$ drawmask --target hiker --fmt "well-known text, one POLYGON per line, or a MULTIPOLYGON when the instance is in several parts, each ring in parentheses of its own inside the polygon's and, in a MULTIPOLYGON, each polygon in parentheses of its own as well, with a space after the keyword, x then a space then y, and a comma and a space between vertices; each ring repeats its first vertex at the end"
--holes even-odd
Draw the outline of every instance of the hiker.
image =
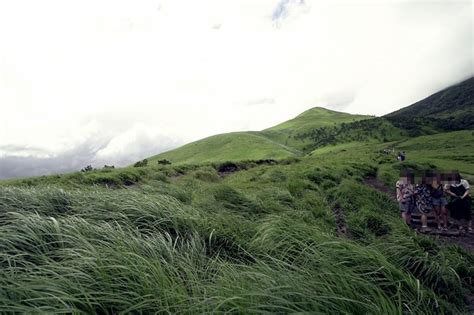
POLYGON ((399 204, 399 208, 401 213, 401 216, 406 224, 409 225, 411 224, 411 214, 414 208, 414 185, 413 187, 414 179, 414 174, 408 170, 404 170, 400 172, 400 177, 396 184, 396 192, 397 200, 399 204))
POLYGON ((405 154, 405 152, 403 151, 401 151, 398 153, 397 160, 402 161, 404 161, 406 157, 405 154))
POLYGON ((422 223, 421 232, 429 232, 430 230, 427 224, 427 215, 431 212, 433 208, 431 192, 430 185, 431 180, 427 173, 423 174, 421 179, 421 183, 417 184, 414 191, 415 205, 416 209, 421 213, 421 221, 422 223))
MULTIPOLYGON (((453 218, 460 221, 465 224, 468 231, 472 233, 472 225, 471 204, 471 200, 469 194, 470 185, 467 181, 460 176, 459 172, 455 172, 448 176, 449 183, 445 186, 446 190, 445 189, 446 193, 450 195, 451 199, 447 206, 450 211, 453 218)), ((463 232, 464 228, 460 223, 459 230, 463 232)))
POLYGON ((433 208, 435 212, 438 230, 444 230, 444 231, 448 230, 448 215, 446 205, 447 205, 447 201, 444 195, 445 190, 442 181, 442 175, 436 172, 431 178, 430 188, 433 208))

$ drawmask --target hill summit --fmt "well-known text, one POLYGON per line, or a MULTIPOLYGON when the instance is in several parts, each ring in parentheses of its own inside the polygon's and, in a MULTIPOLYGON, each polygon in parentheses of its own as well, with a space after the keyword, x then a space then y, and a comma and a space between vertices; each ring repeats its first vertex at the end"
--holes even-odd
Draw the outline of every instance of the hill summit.
POLYGON ((279 159, 300 156, 304 153, 303 151, 306 141, 297 139, 298 135, 306 133, 318 128, 327 128, 336 126, 344 123, 348 123, 370 118, 370 116, 360 115, 353 115, 346 113, 334 111, 320 107, 315 107, 306 111, 292 119, 262 131, 258 131, 236 132, 216 135, 187 144, 181 147, 155 156, 147 159, 151 161, 165 159, 170 160, 174 163, 190 163, 211 162, 235 160, 279 159))
POLYGON ((227 161, 271 159, 280 159, 303 156, 318 148, 330 145, 353 142, 381 142, 398 141, 410 136, 417 136, 446 131, 474 129, 474 77, 455 85, 449 87, 407 107, 381 117, 377 117, 365 115, 355 115, 319 107, 309 109, 292 119, 261 131, 236 132, 216 135, 187 144, 179 148, 159 154, 148 159, 152 161, 166 159, 178 164, 227 161))

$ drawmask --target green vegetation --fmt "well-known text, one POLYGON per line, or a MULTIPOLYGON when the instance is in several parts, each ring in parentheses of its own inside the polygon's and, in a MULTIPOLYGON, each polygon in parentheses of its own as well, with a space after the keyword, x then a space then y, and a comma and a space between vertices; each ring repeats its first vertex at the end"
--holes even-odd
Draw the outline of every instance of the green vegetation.
MULTIPOLYGON (((393 314, 398 313, 457 313, 463 310, 463 293, 474 289, 474 256, 457 247, 440 245, 427 237, 416 235, 400 222, 396 206, 387 196, 363 185, 361 181, 364 176, 395 173, 400 165, 391 155, 389 159, 381 151, 387 144, 366 144, 354 142, 318 149, 310 156, 278 163, 248 162, 201 165, 149 165, 138 168, 110 169, 2 182, 0 190, 0 312, 67 312, 90 313, 146 312, 201 313, 224 312, 296 312, 393 314), (350 236, 338 235, 332 210, 336 204, 343 209, 350 236), (226 170, 235 165, 234 171, 222 178, 218 170, 226 170)), ((409 156, 416 156, 416 144, 430 143, 439 144, 434 135, 399 143, 397 147, 410 148, 409 156)), ((458 138, 459 133, 444 134, 446 143, 458 138)), ((422 168, 423 161, 414 160, 409 163, 422 168)), ((428 144, 424 149, 436 149, 428 144)))
POLYGON ((149 159, 150 163, 157 163, 158 160, 166 159, 175 164, 192 164, 208 162, 222 162, 230 160, 269 159, 269 158, 280 159, 297 156, 299 154, 298 150, 289 147, 261 135, 257 132, 238 132, 226 134, 217 135, 185 145, 177 149, 157 155, 149 159))
POLYGON ((370 118, 370 116, 364 115, 352 115, 347 113, 334 111, 319 107, 315 107, 306 111, 294 118, 290 120, 265 130, 268 131, 292 131, 296 133, 301 132, 317 127, 327 127, 336 124, 352 122, 364 119, 370 118))
POLYGON ((260 132, 237 132, 212 136, 183 146, 177 149, 160 154, 153 157, 149 158, 150 162, 166 159, 175 164, 192 164, 210 162, 271 159, 283 159, 302 155, 302 150, 307 150, 308 143, 307 139, 297 138, 299 134, 310 131, 316 128, 333 128, 343 123, 355 122, 359 120, 369 118, 369 116, 357 115, 352 115, 320 108, 314 108, 305 112, 291 120, 260 132))
POLYGON ((463 296, 474 291, 474 255, 454 245, 445 245, 430 237, 416 234, 400 221, 396 203, 388 196, 364 184, 365 177, 376 178, 392 187, 401 168, 424 169, 459 169, 468 179, 473 177, 474 136, 472 131, 460 131, 408 138, 406 130, 393 126, 388 120, 350 115, 315 109, 289 122, 262 132, 243 132, 214 136, 139 162, 139 167, 91 169, 78 173, 2 181, 0 185, 0 313, 72 313, 76 314, 167 313, 193 314, 222 313, 417 314, 458 314, 467 310, 463 296), (402 163, 395 160, 397 150, 406 150, 408 159, 402 163), (325 114, 324 122, 314 118, 325 114), (383 153, 393 147, 396 153, 383 153))
MULTIPOLYGON (((348 124, 370 118, 370 116, 360 115, 353 115, 341 112, 334 111, 318 107, 307 110, 293 119, 268 129, 262 131, 261 133, 265 136, 273 140, 306 152, 308 151, 310 146, 315 144, 313 140, 301 135, 312 134, 316 130, 321 130, 325 132, 325 134, 332 134, 333 130, 337 129, 339 125, 348 124)), ((333 143, 334 139, 329 137, 324 143, 333 143)))
POLYGON ((385 116, 388 119, 396 126, 402 128, 407 129, 411 135, 420 135, 425 133, 431 129, 431 133, 435 130, 442 131, 448 131, 468 129, 474 129, 474 78, 470 78, 460 83, 443 90, 410 106, 404 108, 385 116))

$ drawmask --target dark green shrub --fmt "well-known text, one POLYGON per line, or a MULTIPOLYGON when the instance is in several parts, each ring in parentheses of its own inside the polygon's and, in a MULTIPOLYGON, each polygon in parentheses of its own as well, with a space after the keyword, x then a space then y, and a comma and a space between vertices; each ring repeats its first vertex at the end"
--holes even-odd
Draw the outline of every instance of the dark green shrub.
POLYGON ((134 167, 144 167, 148 165, 148 161, 149 160, 145 159, 144 160, 136 162, 134 165, 134 167))
POLYGON ((240 170, 239 166, 236 163, 232 162, 226 162, 219 164, 216 166, 216 170, 220 173, 231 173, 240 170))
POLYGON ((160 165, 170 165, 172 164, 171 161, 170 161, 166 159, 161 159, 163 160, 159 160, 156 162, 160 165))
POLYGON ((81 168, 81 172, 89 172, 94 170, 92 166, 90 165, 88 165, 82 169, 81 168))
POLYGON ((136 170, 132 169, 125 169, 120 171, 117 175, 123 184, 127 186, 132 185, 137 182, 138 182, 142 175, 142 173, 136 170))

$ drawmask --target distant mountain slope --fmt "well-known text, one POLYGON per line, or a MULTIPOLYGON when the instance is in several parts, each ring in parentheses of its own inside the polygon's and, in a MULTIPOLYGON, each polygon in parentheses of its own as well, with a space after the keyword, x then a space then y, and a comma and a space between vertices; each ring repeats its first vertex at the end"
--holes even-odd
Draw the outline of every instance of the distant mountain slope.
POLYGON ((319 107, 310 109, 290 120, 259 132, 242 132, 217 135, 197 141, 179 148, 150 158, 150 160, 168 159, 175 163, 195 163, 219 161, 227 161, 269 159, 278 159, 302 155, 324 146, 357 141, 362 142, 387 142, 405 139, 410 136, 417 136, 447 131, 474 129, 474 77, 445 89, 430 96, 414 104, 382 117, 377 117, 362 115, 353 115, 346 113, 334 111, 319 107))
POLYGON ((448 131, 455 130, 474 129, 474 77, 453 86, 447 88, 411 105, 384 116, 396 126, 408 130, 413 135, 417 135, 422 134, 426 131, 448 131))
POLYGON ((332 127, 337 126, 343 123, 355 122, 360 120, 369 118, 371 116, 355 115, 333 111, 318 107, 306 111, 293 119, 263 131, 247 132, 237 132, 212 136, 183 146, 174 150, 169 151, 150 158, 150 161, 165 159, 172 161, 174 163, 195 163, 225 161, 271 159, 281 159, 301 155, 301 150, 307 147, 311 139, 299 139, 297 135, 310 132, 311 130, 324 127, 332 127))
POLYGON ((365 119, 347 123, 342 123, 327 127, 314 128, 307 131, 299 133, 293 136, 295 140, 300 140, 305 144, 302 150, 307 153, 324 146, 352 142, 386 142, 400 140, 406 137, 407 133, 394 125, 386 119, 381 117, 365 119))
POLYGON ((306 111, 294 118, 270 128, 263 130, 261 134, 273 140, 298 149, 299 150, 307 151, 314 141, 308 137, 304 136, 312 133, 316 130, 322 130, 327 131, 341 125, 373 118, 372 116, 364 115, 354 115, 342 112, 334 111, 319 107, 315 107, 306 111))
POLYGON ((335 111, 320 107, 316 107, 308 110, 302 113, 296 117, 292 119, 279 124, 273 127, 263 130, 266 131, 279 131, 286 130, 297 131, 297 132, 318 127, 331 126, 335 124, 351 122, 364 119, 370 118, 372 116, 364 115, 354 115, 342 112, 335 111))

